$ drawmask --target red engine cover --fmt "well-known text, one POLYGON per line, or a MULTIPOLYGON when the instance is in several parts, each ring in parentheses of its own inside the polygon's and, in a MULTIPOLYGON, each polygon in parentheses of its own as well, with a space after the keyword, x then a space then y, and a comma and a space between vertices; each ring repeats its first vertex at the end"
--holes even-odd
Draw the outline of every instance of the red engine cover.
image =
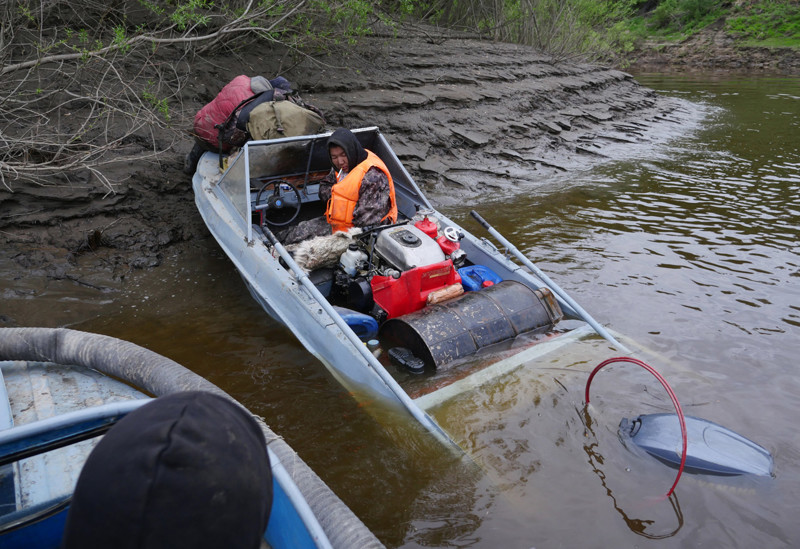
POLYGON ((426 266, 414 268, 402 273, 398 280, 388 276, 374 276, 371 281, 371 285, 374 301, 387 312, 389 318, 395 318, 421 309, 426 306, 428 294, 434 291, 456 283, 461 283, 461 278, 450 259, 426 266))

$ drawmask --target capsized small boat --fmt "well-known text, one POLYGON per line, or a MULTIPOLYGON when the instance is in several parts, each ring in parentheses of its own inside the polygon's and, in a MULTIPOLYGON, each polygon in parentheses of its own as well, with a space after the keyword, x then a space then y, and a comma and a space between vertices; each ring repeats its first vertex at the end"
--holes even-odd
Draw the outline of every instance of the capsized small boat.
MULTIPOLYGON (((121 418, 160 395, 193 390, 208 391, 233 400, 219 388, 176 363, 151 351, 115 338, 65 329, 21 328, 1 328, 0 333, 0 547, 38 549, 59 548, 71 497, 84 462, 99 438, 121 418)), ((381 543, 280 438, 257 418, 266 439, 273 481, 273 502, 264 538, 271 548, 383 547, 381 543)))
POLYGON ((217 154, 205 152, 192 179, 196 205, 211 233, 238 270, 250 292, 269 315, 286 325, 309 351, 315 355, 350 392, 408 414, 448 445, 453 442, 426 412, 432 406, 596 332, 621 351, 628 350, 477 213, 473 216, 507 249, 501 252, 489 239, 477 237, 434 209, 376 127, 352 130, 363 146, 381 158, 392 175, 399 214, 397 222, 325 237, 325 256, 287 250, 278 236, 296 223, 323 215, 326 204, 319 199, 319 181, 331 170, 326 141, 330 133, 248 142, 222 172, 217 154), (311 255, 314 262, 298 263, 311 255))

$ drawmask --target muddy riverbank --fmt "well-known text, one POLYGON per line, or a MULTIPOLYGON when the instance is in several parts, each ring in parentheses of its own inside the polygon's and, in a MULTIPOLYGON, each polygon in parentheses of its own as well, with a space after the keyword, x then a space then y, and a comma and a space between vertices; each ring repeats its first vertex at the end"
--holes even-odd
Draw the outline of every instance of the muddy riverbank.
MULTIPOLYGON (((680 130, 683 104, 638 84, 630 74, 611 68, 583 64, 557 63, 530 48, 459 38, 433 40, 423 34, 408 32, 402 39, 370 38, 347 59, 308 60, 292 65, 284 52, 266 49, 234 57, 195 59, 182 69, 189 73, 180 104, 173 111, 173 124, 187 129, 195 112, 236 74, 284 75, 306 99, 325 112, 329 128, 379 126, 413 176, 437 205, 529 193, 554 173, 577 172, 610 158, 625 156, 631 149, 680 130)), ((194 206, 190 177, 182 173, 183 158, 192 143, 189 137, 174 143, 168 132, 153 130, 152 139, 165 153, 155 160, 146 158, 154 144, 126 142, 126 152, 141 150, 142 162, 115 166, 104 172, 113 185, 111 190, 92 176, 54 178, 51 185, 33 185, 7 180, 8 188, 0 188, 0 269, 7 281, 30 276, 64 280, 99 290, 114 289, 132 269, 156 267, 165 252, 208 234, 194 206)))

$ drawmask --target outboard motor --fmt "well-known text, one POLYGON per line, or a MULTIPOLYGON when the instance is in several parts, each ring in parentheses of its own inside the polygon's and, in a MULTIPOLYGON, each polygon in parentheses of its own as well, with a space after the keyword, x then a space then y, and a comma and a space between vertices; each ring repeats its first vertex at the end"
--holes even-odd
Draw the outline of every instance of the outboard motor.
MULTIPOLYGON (((768 477, 773 475, 774 463, 773 458, 767 450, 754 442, 722 426, 701 418, 685 416, 685 424, 687 431, 687 455, 684 469, 689 472, 719 475, 735 475, 748 474, 768 477)), ((624 417, 620 422, 619 433, 624 444, 638 446, 664 463, 677 467, 681 461, 681 452, 675 450, 681 448, 681 431, 678 415, 661 413, 641 415, 631 421, 624 417)))
POLYGON ((381 231, 376 240, 374 250, 387 267, 381 269, 382 274, 375 275, 370 281, 373 297, 376 304, 390 318, 404 315, 418 310, 437 300, 431 299, 441 295, 448 297, 463 292, 460 284, 461 280, 451 260, 447 259, 440 245, 430 236, 437 227, 430 221, 430 225, 419 223, 422 227, 410 224, 396 226, 381 231))

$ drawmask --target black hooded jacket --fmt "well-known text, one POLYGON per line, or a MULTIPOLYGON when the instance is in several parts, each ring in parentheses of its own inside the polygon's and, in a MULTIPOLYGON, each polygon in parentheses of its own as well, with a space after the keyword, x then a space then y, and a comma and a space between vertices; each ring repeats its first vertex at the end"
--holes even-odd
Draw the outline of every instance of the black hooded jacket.
POLYGON ((255 420, 241 406, 213 393, 193 391, 160 397, 129 414, 107 432, 91 453, 80 475, 67 518, 62 548, 165 549, 170 547, 258 549, 267 525, 272 501, 272 477, 263 433, 255 420))
MULTIPOLYGON (((378 168, 372 167, 364 175, 359 193, 359 198, 353 213, 353 224, 360 227, 378 224, 390 212, 391 204, 389 183, 385 174, 378 168)), ((337 145, 342 148, 347 156, 349 170, 353 170, 357 165, 367 159, 367 151, 349 129, 339 128, 328 139, 328 148, 337 145)), ((320 199, 327 201, 330 197, 330 188, 336 181, 335 169, 326 177, 328 185, 320 185, 320 199)))
POLYGON ((360 163, 367 159, 367 154, 366 150, 361 144, 356 137, 350 130, 343 128, 339 128, 332 133, 327 142, 329 150, 331 146, 339 146, 344 150, 348 160, 349 169, 352 170, 360 163))
MULTIPOLYGON (((353 225, 359 227, 378 225, 390 211, 392 205, 388 178, 378 167, 372 167, 364 175, 359 192, 359 198, 353 213, 353 225)), ((331 228, 324 216, 300 222, 279 234, 278 238, 286 245, 296 243, 317 236, 331 235, 331 228)), ((335 146, 341 147, 347 156, 349 170, 353 170, 357 165, 367 159, 367 151, 349 129, 339 128, 333 132, 327 141, 328 148, 335 146)), ((319 182, 319 199, 325 203, 330 199, 332 186, 337 182, 336 168, 333 168, 324 179, 319 182)))

